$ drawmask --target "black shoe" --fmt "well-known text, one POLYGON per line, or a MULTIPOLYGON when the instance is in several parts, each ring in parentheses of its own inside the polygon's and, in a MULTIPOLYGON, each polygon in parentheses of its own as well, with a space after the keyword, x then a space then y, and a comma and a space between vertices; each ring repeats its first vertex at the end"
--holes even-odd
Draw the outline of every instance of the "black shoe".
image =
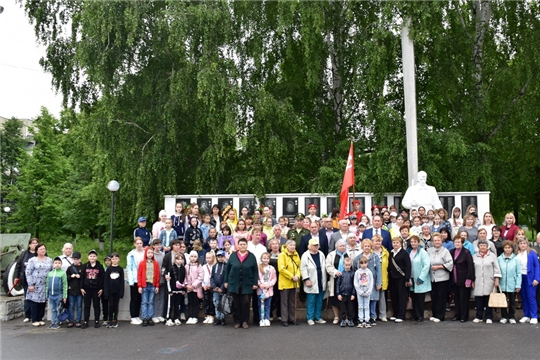
POLYGON ((101 325, 99 321, 95 321, 95 325, 94 326, 95 328, 99 328, 101 325))
POLYGON ((143 328, 144 327, 148 326, 148 320, 144 319, 142 323, 143 328))
POLYGON ((118 323, 117 321, 113 321, 112 324, 111 323, 109 327, 112 328, 116 328, 118 327, 118 323))
POLYGON ((452 321, 457 321, 460 319, 456 317, 455 317, 450 320, 452 321))
POLYGON ((298 325, 300 324, 296 321, 289 321, 289 324, 294 325, 298 325))
POLYGON ((377 325, 376 322, 376 320, 374 319, 370 319, 369 322, 369 324, 373 326, 377 325))
POLYGON ((154 326, 155 324, 152 319, 149 319, 148 322, 149 327, 150 326, 154 326))
POLYGON ((419 319, 414 317, 410 320, 413 322, 418 320, 419 319))
POLYGON ((417 322, 424 322, 424 319, 423 318, 419 318, 418 320, 417 318, 417 322))
POLYGON ((88 322, 84 321, 81 326, 81 329, 85 329, 89 327, 88 322))
POLYGON ((225 320, 221 320, 221 326, 226 326, 226 321, 225 320))
POLYGON ((221 321, 216 319, 213 324, 215 326, 217 326, 221 324, 221 321))
POLYGON ((67 328, 71 328, 75 326, 75 322, 69 322, 67 326, 67 328))
POLYGON ((463 320, 463 319, 459 321, 462 323, 468 322, 466 321, 468 320, 463 320))
POLYGON ((289 325, 289 323, 288 322, 284 322, 281 324, 285 327, 288 327, 289 325))

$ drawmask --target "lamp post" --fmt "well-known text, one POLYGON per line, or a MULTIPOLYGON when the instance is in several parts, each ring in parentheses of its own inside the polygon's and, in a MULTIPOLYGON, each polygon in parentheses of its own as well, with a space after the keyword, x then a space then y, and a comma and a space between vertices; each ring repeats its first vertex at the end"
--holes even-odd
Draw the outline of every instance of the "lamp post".
POLYGON ((12 209, 8 206, 4 207, 3 209, 6 214, 6 220, 5 233, 8 233, 8 220, 9 214, 11 210, 12 209))
POLYGON ((114 198, 115 192, 119 190, 120 186, 120 184, 115 180, 113 180, 108 183, 107 187, 110 192, 111 192, 111 214, 110 235, 110 253, 114 252, 113 251, 113 239, 114 217, 114 198))

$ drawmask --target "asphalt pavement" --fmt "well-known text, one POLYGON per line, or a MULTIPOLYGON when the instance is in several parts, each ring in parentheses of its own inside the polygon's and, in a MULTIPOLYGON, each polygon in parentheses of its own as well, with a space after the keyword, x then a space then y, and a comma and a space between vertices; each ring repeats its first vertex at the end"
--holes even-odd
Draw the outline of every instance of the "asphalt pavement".
POLYGON ((522 324, 477 324, 446 321, 434 324, 427 319, 422 323, 408 321, 398 324, 392 322, 379 323, 371 329, 345 328, 330 324, 308 326, 304 321, 297 326, 282 327, 280 322, 274 322, 271 327, 252 326, 248 329, 233 329, 230 319, 226 327, 201 324, 167 327, 162 324, 143 328, 122 321, 117 329, 102 328, 46 330, 46 326, 36 328, 18 319, 0 323, 0 358, 4 360, 25 359, 112 359, 116 360, 159 359, 273 359, 417 359, 538 359, 540 350, 538 325, 522 324))

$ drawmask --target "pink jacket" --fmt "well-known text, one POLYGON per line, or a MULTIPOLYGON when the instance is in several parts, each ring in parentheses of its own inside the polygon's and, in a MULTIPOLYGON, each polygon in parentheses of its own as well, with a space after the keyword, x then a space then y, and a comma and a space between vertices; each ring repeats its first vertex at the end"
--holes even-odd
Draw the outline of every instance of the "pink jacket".
POLYGON ((185 265, 185 272, 186 276, 185 280, 187 285, 190 285, 194 287, 194 291, 196 291, 199 298, 202 299, 203 297, 202 285, 203 279, 203 269, 200 265, 196 264, 188 263, 190 264, 185 265))
POLYGON ((273 295, 273 287, 277 280, 276 270, 273 266, 269 265, 268 268, 268 275, 264 273, 261 273, 260 269, 259 271, 259 278, 258 283, 259 287, 257 290, 257 295, 260 295, 262 290, 260 286, 269 286, 271 287, 267 290, 268 296, 268 297, 272 297, 273 295))

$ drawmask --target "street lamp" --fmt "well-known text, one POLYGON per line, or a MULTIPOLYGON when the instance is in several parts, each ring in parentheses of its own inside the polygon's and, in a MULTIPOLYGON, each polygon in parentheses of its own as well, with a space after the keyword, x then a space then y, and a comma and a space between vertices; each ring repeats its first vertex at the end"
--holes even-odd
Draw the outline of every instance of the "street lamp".
POLYGON ((3 209, 6 214, 6 221, 5 232, 8 233, 8 226, 7 228, 8 222, 8 216, 11 210, 12 209, 8 206, 4 207, 3 209))
POLYGON ((114 196, 115 192, 119 190, 120 186, 120 184, 115 180, 113 180, 108 183, 107 187, 110 192, 111 192, 111 214, 110 235, 110 253, 114 252, 113 251, 113 238, 114 216, 114 196))

